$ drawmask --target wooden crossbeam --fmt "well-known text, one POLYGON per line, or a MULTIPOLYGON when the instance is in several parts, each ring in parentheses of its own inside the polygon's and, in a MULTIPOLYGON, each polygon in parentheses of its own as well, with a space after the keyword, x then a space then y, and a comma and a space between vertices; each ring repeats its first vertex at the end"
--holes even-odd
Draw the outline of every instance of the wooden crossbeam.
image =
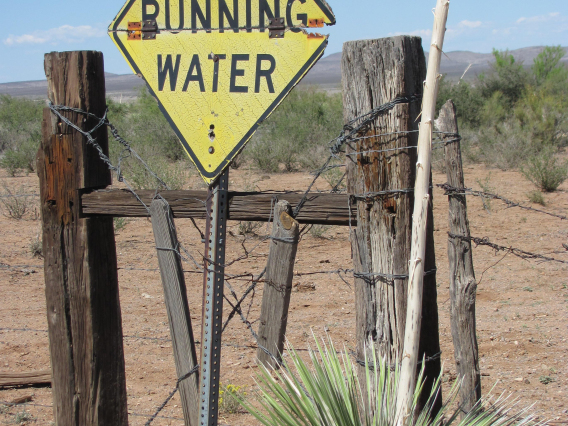
MULTIPOLYGON (((129 190, 109 189, 104 189, 81 194, 81 214, 85 217, 103 216, 126 217, 146 217, 150 215, 142 203, 129 190)), ((294 192, 275 192, 263 193, 229 192, 229 220, 244 221, 268 221, 277 201, 281 199, 287 200, 294 209, 302 199, 305 194, 294 192)), ((349 196, 344 194, 312 193, 308 197, 296 220, 303 224, 315 224, 348 226, 350 221, 349 202, 349 196)), ((206 219, 206 213, 205 202, 207 198, 207 191, 198 191, 181 190, 177 191, 164 191, 159 194, 169 203, 175 218, 183 218, 206 219)), ((148 190, 141 190, 136 192, 144 204, 149 206, 156 195, 156 191, 148 190)), ((350 220, 353 227, 357 224, 355 214, 350 220)))

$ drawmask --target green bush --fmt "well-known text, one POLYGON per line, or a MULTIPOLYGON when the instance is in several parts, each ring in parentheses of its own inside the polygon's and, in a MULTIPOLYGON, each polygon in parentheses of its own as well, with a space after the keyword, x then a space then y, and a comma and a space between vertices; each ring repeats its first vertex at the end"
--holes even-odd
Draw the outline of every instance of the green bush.
POLYGON ((343 124, 342 113, 342 100, 339 94, 331 95, 313 88, 296 88, 290 94, 259 129, 243 152, 244 156, 252 161, 255 166, 264 171, 271 172, 278 172, 281 166, 286 171, 313 169, 321 165, 327 156, 327 143, 340 133, 343 124))
POLYGON ((539 188, 546 192, 551 192, 556 191, 561 184, 568 178, 568 161, 561 164, 556 155, 556 149, 551 147, 547 147, 537 154, 529 158, 527 162, 521 169, 524 176, 539 188))
POLYGON ((501 93, 507 106, 511 107, 523 96, 529 76, 524 67, 522 62, 517 62, 513 56, 507 51, 499 51, 494 48, 493 53, 495 61, 491 66, 491 71, 487 74, 481 74, 478 78, 478 83, 481 91, 481 95, 486 99, 491 98, 496 92, 501 93))
POLYGON ((174 162, 163 156, 157 154, 155 150, 147 146, 143 146, 136 151, 145 161, 152 173, 140 162, 132 157, 122 164, 122 168, 125 180, 136 189, 163 189, 163 186, 156 176, 164 182, 170 190, 178 190, 183 189, 191 169, 189 161, 181 162, 174 162))
POLYGON ((34 172, 36 165, 36 157, 40 142, 40 138, 36 139, 30 139, 22 141, 21 143, 7 149, 0 161, 0 166, 6 170, 10 176, 15 176, 18 171, 23 170, 27 172, 34 172))
POLYGON ((525 166, 526 172, 535 180, 544 184, 552 183, 562 176, 562 168, 550 156, 543 158, 541 153, 568 146, 568 68, 560 61, 566 52, 560 47, 546 47, 536 58, 531 68, 527 69, 507 52, 494 51, 495 61, 489 73, 480 75, 474 83, 470 84, 466 82, 453 83, 442 79, 437 105, 439 109, 447 99, 452 99, 456 105, 460 129, 464 138, 462 144, 462 153, 468 161, 480 162, 506 170, 520 167, 530 159, 529 164, 525 166))
POLYGON ((539 204, 545 207, 546 203, 546 202, 544 197, 541 191, 535 190, 533 191, 532 191, 527 194, 528 198, 532 203, 539 204))
MULTIPOLYGON (((18 220, 22 219, 28 213, 33 212, 34 204, 33 195, 27 194, 23 184, 19 189, 11 190, 5 182, 2 182, 2 186, 4 191, 0 196, 0 210, 5 217, 12 218, 18 220)), ((37 209, 36 211, 36 218, 37 216, 37 209)))
MULTIPOLYGON (((130 104, 118 104, 109 99, 107 103, 109 110, 109 119, 125 139, 135 144, 135 149, 141 151, 143 147, 150 147, 155 155, 159 155, 171 161, 176 161, 187 158, 180 142, 170 125, 159 109, 157 102, 144 87, 139 93, 139 97, 130 104)), ((118 155, 117 150, 110 154, 118 155)))
POLYGON ((27 99, 14 98, 7 95, 0 95, 0 153, 2 157, 0 161, 0 167, 5 168, 9 174, 13 176, 20 170, 28 172, 35 170, 35 158, 41 139, 41 124, 43 104, 27 99))
POLYGON ((43 248, 42 237, 41 239, 39 232, 35 237, 31 239, 29 249, 30 247, 30 252, 33 258, 34 257, 43 258, 43 248))
POLYGON ((477 150, 476 154, 478 160, 488 165, 497 167, 503 170, 513 169, 519 167, 527 156, 532 154, 536 151, 533 145, 531 135, 524 131, 519 122, 513 118, 507 118, 507 119, 492 126, 481 127, 470 136, 470 141, 475 144, 477 150))
MULTIPOLYGON (((171 127, 159 109, 157 101, 144 88, 137 99, 129 104, 119 104, 107 98, 109 121, 115 126, 122 137, 129 142, 138 155, 144 160, 150 169, 172 189, 182 189, 189 175, 194 173, 194 167, 183 152, 181 144, 171 127)), ((124 147, 117 142, 112 141, 113 137, 109 132, 110 143, 109 147, 111 162, 116 165, 120 163, 122 172, 126 180, 136 189, 156 189, 163 185, 150 173, 142 163, 128 153, 124 151, 124 147)))
POLYGON ((560 46, 546 46, 542 52, 535 59, 533 63, 532 70, 534 83, 538 86, 545 84, 552 81, 565 80, 568 78, 568 69, 561 64, 561 60, 565 55, 565 50, 560 46))
POLYGON ((481 123, 481 113, 484 103, 481 93, 477 88, 467 81, 461 81, 454 83, 443 77, 440 83, 440 87, 437 102, 437 110, 439 111, 446 102, 451 99, 456 106, 457 115, 460 125, 471 126, 479 126, 481 123))

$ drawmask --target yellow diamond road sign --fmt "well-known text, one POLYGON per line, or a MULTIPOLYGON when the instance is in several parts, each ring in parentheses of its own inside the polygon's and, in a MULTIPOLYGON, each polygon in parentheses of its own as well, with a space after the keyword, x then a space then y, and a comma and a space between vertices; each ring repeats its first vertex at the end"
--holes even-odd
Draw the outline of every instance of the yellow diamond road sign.
POLYGON ((307 32, 303 29, 335 24, 335 17, 325 0, 210 0, 129 0, 109 27, 109 34, 124 55, 134 72, 142 76, 180 140, 184 148, 206 182, 210 183, 218 177, 245 145, 258 127, 273 111, 323 54, 327 41, 327 36, 307 32))

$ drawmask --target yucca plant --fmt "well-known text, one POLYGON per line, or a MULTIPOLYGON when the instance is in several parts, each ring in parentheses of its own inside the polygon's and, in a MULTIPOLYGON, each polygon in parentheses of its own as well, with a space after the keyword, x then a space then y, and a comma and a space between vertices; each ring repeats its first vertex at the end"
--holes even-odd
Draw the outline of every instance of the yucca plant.
MULTIPOLYGON (((259 390, 255 397, 261 407, 251 403, 252 398, 239 400, 244 408, 264 426, 391 426, 397 424, 396 411, 396 394, 399 378, 398 362, 392 366, 384 359, 378 357, 371 344, 365 364, 365 384, 358 379, 353 363, 345 351, 338 353, 331 340, 319 342, 315 338, 315 349, 309 349, 311 366, 305 363, 291 345, 287 346, 290 362, 284 360, 280 371, 273 371, 261 366, 257 382, 259 390)), ((448 400, 439 413, 434 414, 430 411, 440 389, 441 377, 436 381, 426 406, 417 412, 418 397, 423 390, 423 377, 421 373, 413 396, 412 415, 399 423, 405 426, 471 426, 502 425, 506 426, 537 425, 534 417, 530 412, 530 408, 518 409, 515 400, 502 396, 497 398, 485 397, 464 418, 460 419, 460 408, 454 408, 460 382, 456 380, 449 393, 448 400), (516 414, 511 413, 517 408, 516 414)))

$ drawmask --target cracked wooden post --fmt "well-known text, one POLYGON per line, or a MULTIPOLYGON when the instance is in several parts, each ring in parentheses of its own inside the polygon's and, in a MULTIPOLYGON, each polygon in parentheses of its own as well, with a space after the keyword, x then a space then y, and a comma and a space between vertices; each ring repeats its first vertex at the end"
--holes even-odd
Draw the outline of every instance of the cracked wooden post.
POLYGON ((274 221, 266 272, 258 336, 260 344, 277 358, 273 358, 259 346, 257 353, 257 357, 266 367, 278 369, 284 344, 292 286, 293 272, 299 237, 299 224, 291 215, 291 207, 287 201, 279 201, 276 205, 274 211, 274 221))
MULTIPOLYGON (((401 96, 421 95, 426 72, 426 67, 421 37, 402 36, 344 43, 342 61, 344 113, 344 121, 349 121, 401 96)), ((348 194, 361 194, 400 189, 412 189, 415 181, 416 148, 417 142, 418 119, 420 112, 420 101, 408 104, 400 104, 374 122, 363 136, 368 137, 346 145, 348 194), (390 152, 367 152, 392 148, 390 152)), ((407 276, 410 256, 413 195, 411 191, 382 198, 360 199, 353 206, 357 216, 357 224, 351 236, 352 255, 355 272, 364 274, 375 273, 407 276)), ((372 341, 379 356, 394 361, 401 359, 406 318, 408 279, 373 279, 355 278, 357 359, 365 360, 365 346, 372 341)), ((425 276, 422 333, 420 355, 436 356, 440 350, 439 341, 436 278, 435 274, 425 276)), ((435 270, 432 210, 430 205, 429 212, 426 269, 435 270)), ((439 358, 426 364, 426 388, 434 382, 440 372, 441 366, 439 358)), ((360 380, 365 380, 364 367, 357 366, 360 380)), ((424 405, 428 395, 420 399, 419 405, 424 405)), ((439 397, 434 408, 442 404, 439 397)))
MULTIPOLYGON (((481 398, 481 387, 476 330, 476 313, 475 309, 477 285, 473 265, 471 242, 463 239, 455 239, 448 237, 448 248, 451 310, 451 328, 454 347, 454 355, 458 378, 462 380, 460 391, 460 405, 462 409, 461 418, 465 416, 481 398)), ((445 146, 445 160, 447 180, 448 184, 456 188, 465 188, 460 142, 457 138, 459 132, 455 106, 450 99, 442 108, 437 122, 438 130, 450 134, 442 136, 443 141, 454 140, 445 146)), ((448 195, 449 207, 449 229, 452 234, 470 237, 466 195, 453 193, 448 195)))
MULTIPOLYGON (((43 114, 42 140, 37 159, 40 184, 47 313, 52 374, 53 404, 55 423, 60 426, 127 425, 128 421, 122 330, 113 221, 112 217, 80 218, 80 192, 85 189, 104 188, 111 183, 111 176, 106 164, 101 160, 95 148, 87 145, 85 136, 64 124, 47 107, 43 114)), ((103 56, 100 52, 84 51, 45 54, 45 63, 49 99, 53 104, 78 108, 102 118, 106 108, 103 56)), ((98 120, 73 112, 60 113, 81 129, 90 130, 98 124, 98 120)), ((103 126, 93 134, 103 151, 108 154, 107 128, 103 126)))
MULTIPOLYGON (((150 210, 165 300, 177 374, 177 378, 182 378, 190 372, 198 363, 187 296, 187 292, 180 255, 178 254, 179 246, 177 235, 172 213, 169 205, 164 199, 156 199, 151 202, 150 210)), ((199 374, 195 373, 180 382, 179 387, 181 403, 186 426, 197 426, 199 414, 199 374)))
MULTIPOLYGON (((424 84, 424 94, 418 144, 418 159, 416 165, 416 176, 412 230, 412 241, 409 274, 408 303, 406 317, 404 345, 400 378, 397 393, 397 425, 405 424, 408 417, 414 415, 411 410, 416 383, 417 364, 422 355, 419 348, 421 340, 421 324, 424 313, 422 309, 423 299, 423 288, 427 248, 428 222, 428 207, 431 202, 431 172, 432 138, 435 115, 435 109, 440 77, 439 72, 449 6, 449 0, 437 0, 426 80, 424 84)), ((426 387, 424 392, 429 393, 430 389, 426 387)))

